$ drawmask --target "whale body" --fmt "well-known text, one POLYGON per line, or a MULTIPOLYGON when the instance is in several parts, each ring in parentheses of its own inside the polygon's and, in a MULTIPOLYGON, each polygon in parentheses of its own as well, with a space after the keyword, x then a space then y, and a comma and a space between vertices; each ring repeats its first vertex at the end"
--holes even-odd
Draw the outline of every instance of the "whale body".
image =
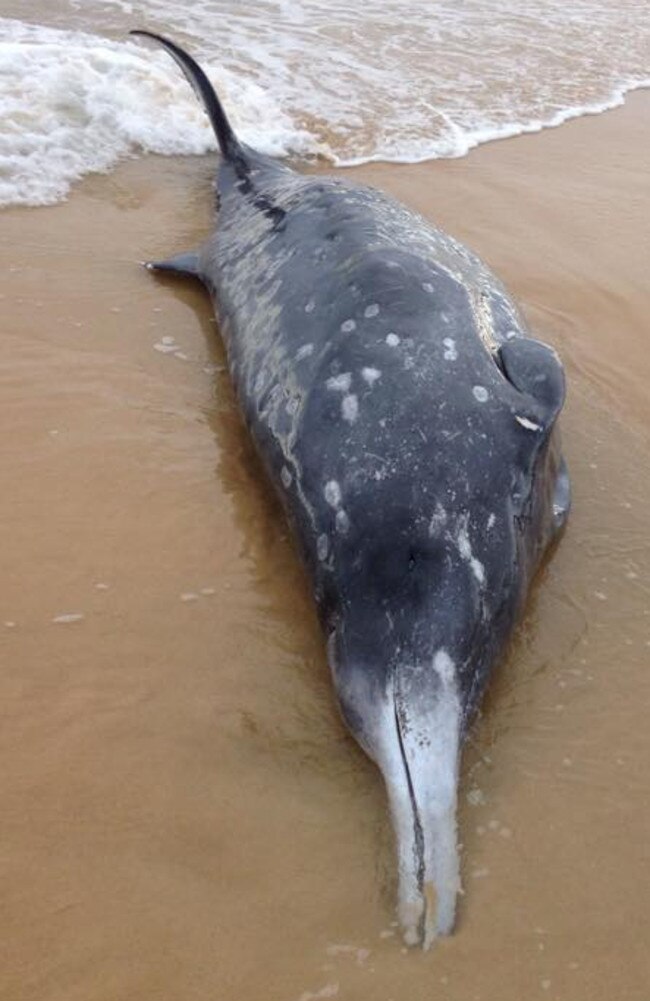
POLYGON ((217 228, 201 249, 147 265, 153 269, 197 277, 212 295, 239 403, 269 476, 280 495, 311 580, 342 715, 351 732, 384 774, 395 834, 398 871, 398 914, 406 943, 429 946, 436 936, 452 931, 459 885, 456 808, 461 745, 492 669, 510 637, 543 554, 565 524, 570 504, 569 482, 555 424, 566 394, 563 370, 555 351, 530 337, 516 305, 484 263, 460 243, 380 191, 335 178, 302 175, 243 145, 235 136, 208 79, 193 59, 173 42, 148 32, 133 32, 156 39, 175 58, 203 100, 222 152, 216 182, 217 228))

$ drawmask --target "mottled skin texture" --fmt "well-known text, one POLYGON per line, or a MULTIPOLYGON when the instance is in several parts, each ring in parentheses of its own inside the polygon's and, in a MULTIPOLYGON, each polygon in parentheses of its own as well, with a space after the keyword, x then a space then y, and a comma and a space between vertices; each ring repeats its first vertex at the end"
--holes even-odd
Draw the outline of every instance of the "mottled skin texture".
POLYGON ((172 43, 160 38, 202 94, 224 154, 217 178, 218 221, 215 233, 197 255, 186 255, 152 267, 197 275, 212 292, 240 404, 270 476, 280 494, 311 576, 336 689, 347 725, 384 774, 396 836, 399 882, 399 914, 406 942, 425 944, 453 927, 459 874, 455 816, 460 745, 491 670, 509 637, 542 554, 563 525, 569 509, 569 485, 553 424, 565 398, 562 368, 553 350, 528 338, 519 312, 496 277, 462 245, 382 193, 332 178, 301 176, 238 143, 201 68, 172 43))
MULTIPOLYGON (((551 426, 562 401, 560 366, 552 352, 540 346, 537 371, 523 380, 529 391, 522 393, 506 378, 499 348, 519 362, 516 339, 527 334, 520 315, 499 281, 461 245, 382 193, 331 178, 301 176, 257 159, 261 167, 238 182, 229 164, 220 167, 218 228, 201 253, 200 268, 213 294, 239 399, 268 471, 280 492, 312 575, 319 612, 328 633, 338 628, 337 661, 368 673, 383 692, 397 657, 429 661, 440 645, 448 649, 457 663, 465 723, 472 714, 495 656, 506 641, 541 555, 566 516, 567 498, 552 509, 559 457, 551 426), (533 397, 534 379, 560 382, 550 405, 533 397), (338 495, 326 499, 326 484, 338 484, 338 495), (468 546, 459 548, 458 535, 464 533, 468 546)), ((356 710, 342 699, 350 723, 356 710)), ((353 728, 362 737, 362 719, 353 728)))
POLYGON ((498 280, 463 246, 381 193, 336 179, 298 176, 251 154, 244 171, 226 163, 220 168, 218 228, 199 256, 199 273, 212 291, 239 399, 266 467, 281 496, 312 577, 317 605, 328 638, 329 663, 346 723, 385 776, 398 846, 399 914, 407 943, 429 945, 436 935, 451 931, 460 884, 455 821, 459 752, 463 736, 493 666, 507 642, 542 554, 565 522, 569 505, 568 479, 553 426, 564 397, 563 372, 554 351, 528 338, 520 314, 498 280))

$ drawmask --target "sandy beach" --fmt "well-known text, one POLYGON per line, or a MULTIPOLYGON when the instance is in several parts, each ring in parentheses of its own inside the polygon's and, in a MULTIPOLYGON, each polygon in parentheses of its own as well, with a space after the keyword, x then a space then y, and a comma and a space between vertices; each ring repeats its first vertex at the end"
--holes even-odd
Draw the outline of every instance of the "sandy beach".
POLYGON ((537 582, 509 660, 500 668, 464 756, 460 819, 464 889, 456 933, 427 954, 403 949, 394 922, 393 840, 380 775, 347 734, 338 716, 311 598, 280 513, 239 419, 209 301, 199 287, 156 280, 137 263, 195 246, 210 231, 213 158, 145 158, 79 184, 67 202, 50 208, 4 210, 0 229, 2 333, 0 364, 0 646, 3 958, 0 964, 0 997, 9 1001, 313 1001, 432 1001, 648 1001, 648 705, 650 701, 650 386, 649 313, 650 93, 638 92, 620 109, 544 132, 483 146, 465 158, 412 166, 372 165, 345 172, 399 197, 481 254, 519 300, 535 335, 557 347, 566 365, 570 395, 561 423, 576 504, 568 532, 537 582))

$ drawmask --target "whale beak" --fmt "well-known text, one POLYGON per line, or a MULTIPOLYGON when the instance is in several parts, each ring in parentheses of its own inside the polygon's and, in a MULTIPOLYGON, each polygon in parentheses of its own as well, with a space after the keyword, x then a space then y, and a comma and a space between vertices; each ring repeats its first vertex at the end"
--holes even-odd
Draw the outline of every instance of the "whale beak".
POLYGON ((460 731, 460 710, 455 688, 452 662, 443 650, 435 655, 433 671, 400 670, 395 673, 387 701, 376 758, 385 779, 395 834, 399 875, 398 916, 406 945, 429 949, 437 936, 449 934, 453 930, 457 898, 460 888, 456 814, 460 731))
POLYGON ((443 647, 422 663, 405 662, 398 654, 380 687, 373 684, 373 672, 364 667, 360 670, 353 655, 341 656, 336 631, 331 632, 328 643, 328 659, 345 721, 362 747, 379 767, 385 780, 395 836, 398 874, 398 916, 406 945, 429 949, 437 936, 450 934, 454 925, 457 895, 460 891, 456 812, 461 724, 461 712, 456 665, 443 647))

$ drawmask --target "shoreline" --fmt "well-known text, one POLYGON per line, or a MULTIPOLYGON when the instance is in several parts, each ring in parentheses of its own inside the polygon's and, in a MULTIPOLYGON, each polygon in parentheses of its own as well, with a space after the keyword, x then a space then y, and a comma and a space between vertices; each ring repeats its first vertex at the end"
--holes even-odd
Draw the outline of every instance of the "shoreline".
POLYGON ((382 165, 387 167, 420 166, 429 163, 437 163, 443 160, 463 159, 485 146, 511 139, 518 139, 556 129, 583 118, 596 117, 622 108, 630 97, 638 92, 650 89, 650 77, 639 82, 619 84, 612 92, 610 98, 596 103, 566 108, 552 119, 535 121, 525 125, 520 123, 510 126, 504 126, 501 135, 496 132, 488 137, 471 141, 464 153, 446 156, 431 155, 420 159, 392 159, 382 158, 379 154, 368 159, 347 161, 336 161, 331 165, 338 169, 361 169, 373 165, 382 165))
POLYGON ((156 280, 136 262, 192 248, 210 231, 213 159, 149 157, 81 182, 66 203, 47 208, 4 210, 0 242, 3 267, 0 450, 5 487, 0 497, 0 619, 3 776, 6 938, 10 960, 0 974, 0 993, 19 1001, 112 1001, 116 997, 291 1001, 306 997, 429 998, 434 987, 445 1001, 536 998, 645 1001, 648 737, 650 621, 650 426, 648 314, 650 93, 639 92, 614 111, 479 147, 464 158, 406 166, 374 164, 336 172, 388 190, 478 252, 519 301, 535 335, 557 347, 567 369, 570 396, 560 421, 576 499, 566 534, 536 583, 512 652, 497 673, 464 756, 459 824, 464 887, 457 932, 430 953, 403 955, 393 927, 394 860, 387 806, 379 774, 347 735, 338 717, 310 595, 278 510, 239 418, 207 297, 195 285, 156 280))

